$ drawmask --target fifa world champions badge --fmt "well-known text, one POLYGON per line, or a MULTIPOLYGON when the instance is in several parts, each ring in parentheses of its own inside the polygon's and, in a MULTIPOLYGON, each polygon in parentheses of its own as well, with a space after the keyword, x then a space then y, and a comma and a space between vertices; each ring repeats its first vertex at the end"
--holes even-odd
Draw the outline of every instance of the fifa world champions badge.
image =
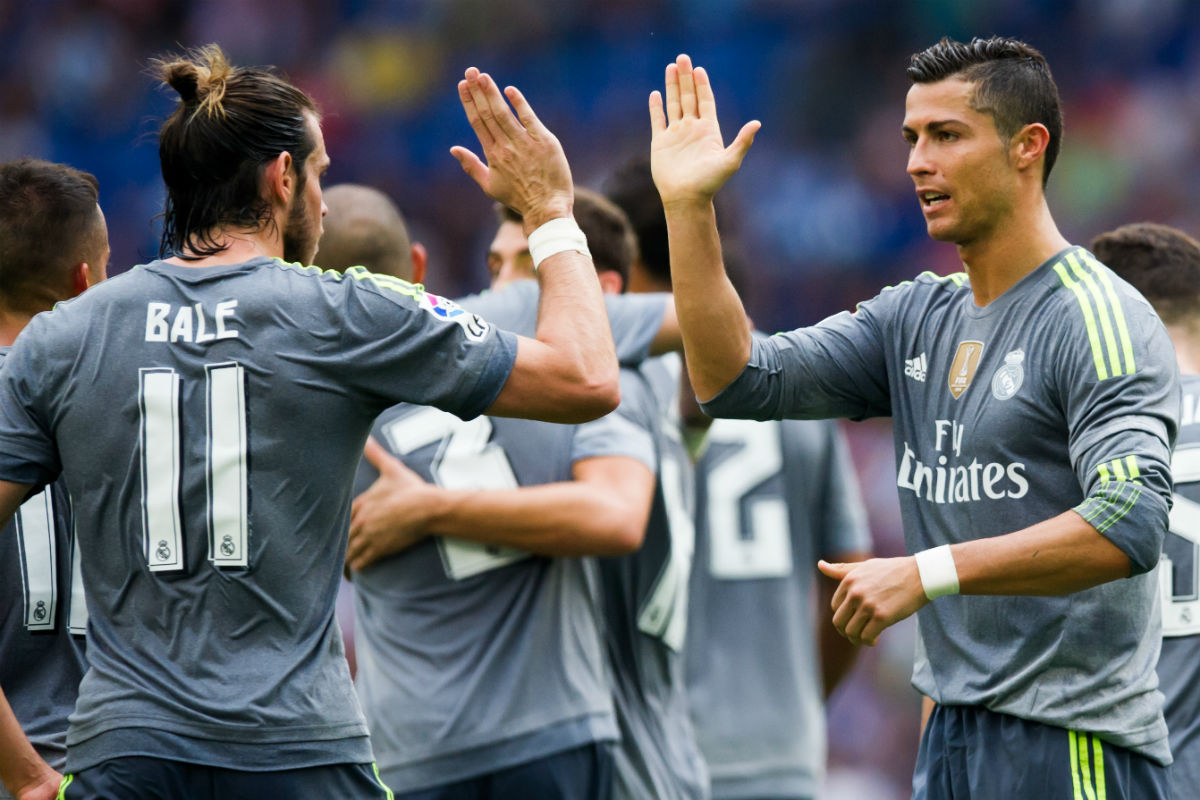
POLYGON ((993 377, 991 386, 993 396, 999 400, 1006 400, 1014 396, 1023 384, 1024 370, 1022 365, 1025 355, 1021 348, 1008 353, 1005 357, 1005 363, 996 370, 993 377))
POLYGON ((948 377, 948 388, 955 399, 960 398, 972 381, 981 359, 984 347, 984 343, 977 341, 964 341, 959 343, 948 377))

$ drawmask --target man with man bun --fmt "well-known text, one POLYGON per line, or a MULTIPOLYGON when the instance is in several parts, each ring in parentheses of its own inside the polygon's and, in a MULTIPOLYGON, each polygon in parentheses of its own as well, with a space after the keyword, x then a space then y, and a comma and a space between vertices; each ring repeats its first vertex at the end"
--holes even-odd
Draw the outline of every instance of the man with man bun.
POLYGON ((402 400, 431 404, 469 419, 483 412, 577 421, 607 413, 618 401, 617 364, 586 242, 571 218, 573 187, 562 149, 515 88, 502 93, 490 77, 471 67, 459 85, 459 96, 489 164, 461 146, 452 151, 469 175, 497 200, 522 209, 539 254, 543 300, 535 338, 518 338, 412 284, 355 270, 335 274, 311 267, 325 210, 319 180, 328 165, 317 108, 306 94, 268 70, 232 67, 216 45, 155 63, 158 75, 180 94, 180 104, 159 131, 159 154, 167 192, 162 257, 32 321, 0 373, 0 520, 7 520, 30 489, 61 476, 74 503, 90 619, 88 669, 72 717, 62 798, 384 797, 363 718, 353 691, 334 618, 334 602, 345 549, 353 475, 376 414, 402 400))

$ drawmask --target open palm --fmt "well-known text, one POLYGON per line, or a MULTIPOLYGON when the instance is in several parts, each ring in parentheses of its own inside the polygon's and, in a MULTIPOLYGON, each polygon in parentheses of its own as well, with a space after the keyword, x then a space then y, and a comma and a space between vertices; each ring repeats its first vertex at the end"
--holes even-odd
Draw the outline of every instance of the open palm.
POLYGON ((727 148, 724 144, 717 119, 715 99, 707 74, 703 68, 693 68, 688 55, 680 55, 674 63, 667 66, 665 77, 665 111, 662 94, 651 92, 649 103, 652 130, 651 157, 652 174, 664 204, 680 202, 706 202, 737 171, 760 126, 758 121, 747 122, 727 148))

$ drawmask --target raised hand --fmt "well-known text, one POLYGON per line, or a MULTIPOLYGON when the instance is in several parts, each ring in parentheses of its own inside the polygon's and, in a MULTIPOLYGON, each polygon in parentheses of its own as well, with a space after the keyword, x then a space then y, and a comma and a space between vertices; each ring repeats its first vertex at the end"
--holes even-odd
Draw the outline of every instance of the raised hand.
POLYGON ((568 163, 558 140, 540 121, 522 94, 513 86, 505 88, 503 96, 491 76, 473 67, 465 71, 465 79, 458 83, 459 96, 470 124, 481 144, 486 163, 468 149, 458 146, 451 148, 451 152, 465 170, 489 196, 523 215, 527 234, 548 220, 570 215, 573 207, 573 184, 568 163))
POLYGON ((875 645, 881 632, 893 624, 915 613, 928 602, 914 557, 893 558, 876 558, 854 563, 830 563, 819 560, 818 567, 823 574, 840 582, 832 600, 833 622, 838 631, 854 644, 875 645))
POLYGON ((346 564, 348 570, 361 571, 382 558, 401 552, 426 538, 424 529, 431 504, 422 499, 424 492, 439 491, 394 457, 372 438, 368 440, 364 453, 367 459, 380 473, 380 478, 353 501, 346 564))
POLYGON ((715 99, 707 73, 701 67, 693 68, 688 55, 679 55, 675 63, 667 65, 665 77, 665 112, 662 95, 656 91, 650 94, 649 105, 652 130, 651 166, 654 179, 665 205, 676 203, 707 203, 721 186, 737 171, 761 124, 757 120, 746 123, 728 148, 724 145, 717 118, 715 99))

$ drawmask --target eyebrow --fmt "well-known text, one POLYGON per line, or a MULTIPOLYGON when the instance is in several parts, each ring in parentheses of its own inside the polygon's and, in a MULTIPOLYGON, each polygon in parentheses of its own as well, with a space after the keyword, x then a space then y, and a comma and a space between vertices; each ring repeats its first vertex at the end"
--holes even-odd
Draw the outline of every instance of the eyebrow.
MULTIPOLYGON (((926 123, 923 127, 931 132, 936 131, 955 125, 960 125, 964 124, 962 120, 956 119, 947 119, 945 120, 937 120, 926 123)), ((908 125, 902 125, 902 134, 916 133, 916 129, 908 125)))

